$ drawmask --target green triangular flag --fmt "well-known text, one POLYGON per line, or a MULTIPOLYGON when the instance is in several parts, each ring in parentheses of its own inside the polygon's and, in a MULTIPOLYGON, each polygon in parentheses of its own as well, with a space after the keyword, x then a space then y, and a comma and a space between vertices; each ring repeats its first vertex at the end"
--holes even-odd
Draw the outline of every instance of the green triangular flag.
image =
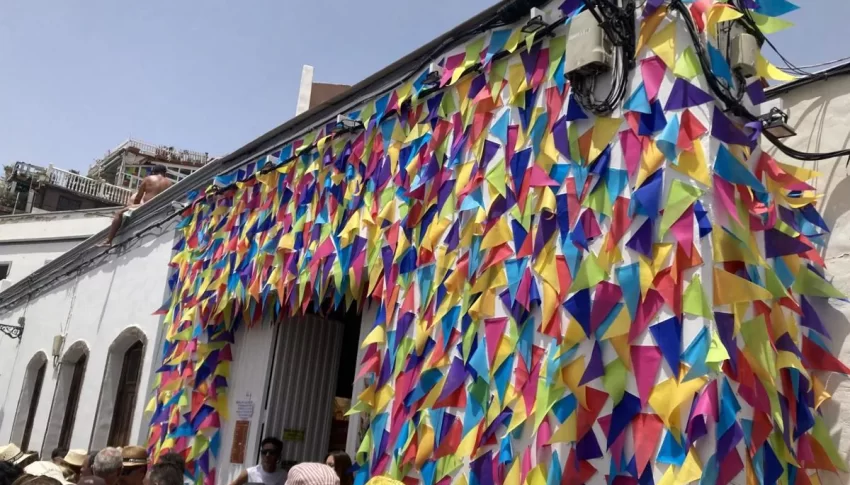
POLYGON ((671 185, 661 220, 659 226, 659 237, 663 237, 671 227, 684 213, 704 192, 697 187, 678 180, 674 180, 671 185))
POLYGON ((705 297, 703 289, 699 275, 695 275, 692 281, 683 294, 683 304, 682 308, 684 312, 691 315, 700 316, 713 320, 713 313, 705 297))
POLYGON ((596 285, 607 278, 608 276, 604 269, 599 264, 596 255, 592 252, 588 252, 587 256, 582 261, 578 272, 569 289, 570 293, 595 286, 596 285))
POLYGON ((838 290, 830 283, 811 271, 808 267, 804 267, 799 272, 792 288, 797 293, 808 296, 814 296, 828 298, 837 298, 842 299, 847 297, 838 290))

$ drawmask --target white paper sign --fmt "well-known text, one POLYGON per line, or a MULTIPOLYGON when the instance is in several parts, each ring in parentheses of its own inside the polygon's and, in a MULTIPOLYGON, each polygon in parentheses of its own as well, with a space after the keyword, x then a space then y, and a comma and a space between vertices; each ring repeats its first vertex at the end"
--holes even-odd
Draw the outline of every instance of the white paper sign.
POLYGON ((236 413, 238 420, 249 420, 253 417, 254 411, 254 402, 249 400, 245 400, 243 401, 236 401, 237 406, 236 413))

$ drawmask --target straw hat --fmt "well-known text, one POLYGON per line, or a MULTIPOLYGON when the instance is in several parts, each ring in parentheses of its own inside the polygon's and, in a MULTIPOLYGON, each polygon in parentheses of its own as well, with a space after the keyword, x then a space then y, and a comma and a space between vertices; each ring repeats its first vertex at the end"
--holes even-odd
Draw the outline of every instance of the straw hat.
POLYGON ((339 485, 340 481, 334 470, 326 465, 318 463, 302 463, 292 467, 288 473, 287 478, 286 485, 339 485))
POLYGON ((61 467, 49 461, 37 461, 23 468, 25 473, 34 476, 45 476, 56 480, 65 485, 73 485, 68 481, 65 478, 61 467))
POLYGON ((377 476, 370 479, 367 483, 367 485, 404 485, 403 482, 398 481, 387 477, 377 476))
POLYGON ((73 449, 68 451, 63 460, 67 465, 73 468, 81 468, 85 462, 88 457, 87 451, 82 449, 73 449))
POLYGON ((145 448, 138 446, 127 446, 122 448, 122 459, 124 468, 133 467, 147 466, 148 460, 148 455, 145 448))
POLYGON ((4 446, 0 447, 0 461, 7 462, 13 464, 18 464, 30 457, 34 456, 35 452, 22 452, 16 444, 11 443, 4 446))

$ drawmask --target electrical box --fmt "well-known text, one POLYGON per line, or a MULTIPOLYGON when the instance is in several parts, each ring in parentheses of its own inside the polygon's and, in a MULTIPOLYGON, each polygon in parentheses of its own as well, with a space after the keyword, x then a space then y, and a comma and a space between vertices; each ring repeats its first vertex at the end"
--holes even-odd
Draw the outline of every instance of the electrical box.
POLYGON ((52 357, 56 358, 60 357, 64 346, 65 338, 63 335, 56 335, 53 340, 52 353, 52 357))
POLYGON ((759 48, 758 42, 755 37, 747 33, 740 33, 731 40, 730 64, 732 68, 737 70, 744 76, 749 78, 754 76, 758 73, 756 67, 759 48))
POLYGON ((591 11, 586 10, 572 18, 567 27, 567 42, 564 71, 566 75, 573 72, 594 75, 611 69, 613 55, 613 46, 591 11))

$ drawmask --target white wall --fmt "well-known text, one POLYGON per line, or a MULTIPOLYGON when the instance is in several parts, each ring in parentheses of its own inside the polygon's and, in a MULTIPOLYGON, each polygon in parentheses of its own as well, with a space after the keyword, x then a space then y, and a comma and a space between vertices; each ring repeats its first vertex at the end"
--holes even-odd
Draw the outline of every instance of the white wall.
POLYGON ((110 224, 114 209, 100 209, 76 211, 33 213, 5 216, 0 216, 0 243, 37 239, 82 236, 89 236, 98 232, 110 224))
POLYGON ((89 237, 106 228, 110 223, 114 209, 99 209, 95 210, 41 213, 35 214, 31 213, 11 216, 0 216, 0 263, 11 263, 10 271, 1 289, 22 279, 43 266, 47 261, 55 259, 89 237))
MULTIPOLYGON (((151 315, 163 303, 173 240, 173 230, 165 229, 158 238, 152 236, 107 263, 63 284, 0 316, 0 324, 16 324, 19 316, 26 316, 26 329, 20 343, 5 337, 0 338, 0 442, 9 441, 27 364, 35 353, 43 350, 50 360, 53 337, 58 334, 66 334, 65 352, 76 342, 84 342, 90 351, 71 442, 71 448, 89 448, 101 387, 110 346, 125 329, 136 326, 146 335, 147 341, 138 397, 135 407, 131 441, 140 444, 144 443, 139 438, 147 426, 142 414, 150 394, 149 383, 153 361, 159 357, 158 329, 161 316, 151 315)), ((53 444, 44 442, 59 372, 50 361, 39 401, 29 449, 38 450, 53 444)), ((53 430, 62 423, 50 423, 53 430)))
MULTIPOLYGON (((850 75, 813 83, 780 95, 785 110, 790 115, 789 123, 799 135, 783 140, 786 144, 799 150, 811 152, 825 152, 850 148, 850 75)), ((821 253, 827 265, 827 275, 834 278, 832 283, 846 295, 850 295, 850 171, 847 167, 847 158, 835 159, 819 162, 798 162, 774 150, 770 153, 779 161, 803 166, 820 172, 822 176, 810 182, 823 197, 817 205, 821 215, 832 230, 821 253)), ((836 374, 821 376, 833 398, 821 407, 825 422, 843 457, 850 459, 850 378, 836 374)), ((850 363, 850 303, 833 300, 826 302, 813 302, 824 324, 832 337, 832 351, 843 363, 850 363)), ((823 484, 850 484, 850 475, 835 476, 828 473, 821 473, 823 484)))
POLYGON ((49 261, 55 259, 80 243, 80 239, 70 241, 58 241, 6 244, 0 242, 0 263, 11 263, 9 274, 6 279, 11 284, 19 281, 43 266, 49 261))

